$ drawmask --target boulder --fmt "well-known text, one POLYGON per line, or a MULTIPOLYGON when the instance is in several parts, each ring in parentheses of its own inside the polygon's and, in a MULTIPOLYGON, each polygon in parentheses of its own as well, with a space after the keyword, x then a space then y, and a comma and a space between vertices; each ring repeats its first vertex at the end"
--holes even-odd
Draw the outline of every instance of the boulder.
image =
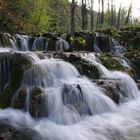
POLYGON ((32 65, 32 61, 30 57, 25 55, 25 54, 20 53, 16 53, 11 51, 12 52, 6 52, 0 53, 0 70, 1 68, 0 75, 0 85, 4 85, 1 87, 0 94, 0 101, 1 99, 0 106, 2 108, 4 108, 11 105, 11 100, 17 90, 20 86, 21 82, 23 78, 24 72, 32 65))
POLYGON ((47 117, 47 113, 43 114, 45 112, 42 112, 43 102, 43 94, 42 96, 43 92, 43 91, 40 87, 36 86, 32 88, 31 91, 30 104, 29 111, 32 116, 36 118, 41 117, 46 115, 47 117))
POLYGON ((115 80, 101 79, 95 81, 99 87, 101 87, 105 94, 107 96, 112 99, 115 103, 119 104, 120 96, 119 91, 119 87, 117 83, 119 81, 115 80))

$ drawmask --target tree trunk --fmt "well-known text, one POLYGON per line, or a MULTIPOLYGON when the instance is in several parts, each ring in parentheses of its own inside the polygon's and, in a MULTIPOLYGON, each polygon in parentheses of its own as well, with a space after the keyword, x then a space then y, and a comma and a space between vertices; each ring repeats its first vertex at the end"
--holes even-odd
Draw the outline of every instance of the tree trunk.
POLYGON ((132 9, 132 2, 129 7, 128 12, 126 19, 125 24, 126 25, 129 23, 131 11, 132 9))
POLYGON ((120 21, 121 9, 121 5, 120 5, 118 13, 117 24, 117 29, 120 29, 120 21))
POLYGON ((87 17, 86 13, 87 15, 86 10, 86 0, 82 0, 81 12, 82 16, 82 30, 86 30, 87 21, 86 17, 87 19, 87 17))
POLYGON ((108 13, 107 18, 108 22, 107 20, 108 25, 110 25, 110 18, 111 20, 110 15, 110 1, 108 0, 107 7, 108 7, 107 10, 107 15, 108 13))
POLYGON ((101 20, 100 15, 100 0, 98 1, 99 3, 99 5, 97 17, 97 28, 98 28, 101 22, 100 18, 101 20))
POLYGON ((94 28, 94 13, 93 8, 94 0, 91 0, 91 32, 93 32, 94 28))
POLYGON ((101 19, 101 24, 105 23, 104 22, 104 0, 101 0, 102 4, 102 8, 101 19))
POLYGON ((113 10, 114 12, 113 7, 113 0, 111 0, 111 24, 113 27, 114 17, 114 13, 113 10))
POLYGON ((74 19, 75 5, 75 0, 72 0, 71 7, 71 18, 70 31, 72 39, 71 46, 72 52, 74 49, 74 29, 75 31, 74 27, 75 27, 74 23, 74 19))

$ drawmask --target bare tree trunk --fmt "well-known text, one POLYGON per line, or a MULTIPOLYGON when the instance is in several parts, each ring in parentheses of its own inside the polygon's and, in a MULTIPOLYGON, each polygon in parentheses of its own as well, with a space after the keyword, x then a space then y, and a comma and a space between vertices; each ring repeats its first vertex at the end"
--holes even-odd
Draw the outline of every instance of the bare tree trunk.
POLYGON ((104 22, 104 0, 101 0, 102 7, 101 20, 101 24, 105 23, 104 22))
POLYGON ((98 28, 101 22, 100 17, 100 0, 98 1, 99 3, 98 11, 97 18, 97 28, 98 28))
POLYGON ((111 0, 111 24, 113 27, 114 17, 114 13, 113 10, 114 12, 113 8, 114 10, 113 6, 114 2, 113 4, 113 0, 111 0))
POLYGON ((87 29, 88 25, 88 17, 87 4, 87 0, 85 0, 85 31, 87 29))
POLYGON ((82 0, 81 10, 82 22, 82 31, 84 28, 84 0, 82 0))
POLYGON ((132 11, 132 1, 129 7, 128 12, 126 19, 125 24, 126 25, 129 23, 131 11, 132 11))
POLYGON ((86 15, 87 17, 86 8, 86 0, 82 0, 81 12, 82 16, 82 30, 86 30, 87 19, 85 18, 87 18, 86 15))
POLYGON ((113 24, 116 28, 116 18, 117 20, 116 15, 116 11, 115 2, 114 0, 113 11, 113 24))
POLYGON ((117 24, 117 29, 120 29, 120 22, 121 18, 120 20, 121 12, 121 5, 120 5, 118 13, 117 24))
POLYGON ((93 8, 94 0, 91 0, 91 32, 93 32, 94 28, 94 13, 93 8))
POLYGON ((108 13, 107 18, 107 22, 109 26, 110 24, 110 18, 111 20, 110 15, 110 0, 108 0, 107 5, 107 15, 108 13))
POLYGON ((75 7, 75 0, 72 0, 71 7, 71 18, 70 31, 72 38, 71 47, 73 48, 71 48, 73 52, 74 48, 74 31, 75 31, 74 27, 75 27, 74 23, 74 19, 75 7))

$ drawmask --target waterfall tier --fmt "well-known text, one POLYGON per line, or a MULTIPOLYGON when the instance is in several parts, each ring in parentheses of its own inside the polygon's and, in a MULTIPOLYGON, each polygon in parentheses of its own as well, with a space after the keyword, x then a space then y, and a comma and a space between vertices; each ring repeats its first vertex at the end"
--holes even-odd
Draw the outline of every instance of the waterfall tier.
MULTIPOLYGON (((0 51, 0 107, 5 108, 0 110, 0 124, 12 126, 21 133, 23 133, 34 140, 38 139, 47 140, 45 139, 58 140, 68 139, 71 140, 86 140, 95 139, 100 140, 125 139, 129 140, 133 139, 132 135, 138 140, 140 127, 139 122, 139 91, 135 82, 128 74, 120 71, 113 70, 109 70, 102 64, 103 60, 102 56, 97 56, 93 53, 48 53, 16 52, 12 50, 7 50, 3 51, 0 51), (11 107, 7 109, 6 107, 11 107)), ((120 68, 129 72, 131 68, 127 62, 122 58, 124 63, 116 58, 112 58, 117 66, 121 64, 120 68)))

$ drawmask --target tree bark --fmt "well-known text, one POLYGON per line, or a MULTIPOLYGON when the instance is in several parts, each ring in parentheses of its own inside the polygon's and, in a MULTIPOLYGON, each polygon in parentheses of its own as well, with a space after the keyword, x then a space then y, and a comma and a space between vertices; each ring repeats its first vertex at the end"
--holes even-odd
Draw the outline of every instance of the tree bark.
POLYGON ((94 0, 91 0, 91 32, 93 32, 94 28, 94 13, 93 8, 94 0))
POLYGON ((87 17, 86 13, 87 15, 86 10, 86 0, 82 0, 81 12, 82 18, 82 30, 86 30, 87 21, 87 17))
POLYGON ((126 25, 129 23, 131 11, 132 9, 132 2, 129 7, 128 12, 126 19, 125 24, 126 25))
POLYGON ((121 5, 120 5, 118 13, 117 24, 117 29, 120 29, 120 21, 121 9, 121 5))
POLYGON ((102 2, 102 7, 101 20, 101 24, 105 23, 104 22, 104 0, 100 1, 102 2))
POLYGON ((74 49, 74 35, 75 27, 74 29, 75 25, 74 23, 75 23, 74 19, 75 7, 75 0, 72 0, 71 7, 71 19, 70 28, 71 38, 72 36, 71 45, 72 52, 74 49))

